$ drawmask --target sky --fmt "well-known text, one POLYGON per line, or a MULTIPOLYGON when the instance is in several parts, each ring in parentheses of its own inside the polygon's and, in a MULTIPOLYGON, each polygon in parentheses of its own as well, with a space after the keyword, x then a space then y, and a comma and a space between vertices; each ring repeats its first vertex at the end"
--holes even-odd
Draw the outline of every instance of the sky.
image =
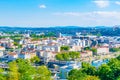
POLYGON ((43 27, 63 26, 109 26, 120 25, 120 0, 0 0, 0 26, 11 26, 16 27, 14 26, 21 27, 43 27))

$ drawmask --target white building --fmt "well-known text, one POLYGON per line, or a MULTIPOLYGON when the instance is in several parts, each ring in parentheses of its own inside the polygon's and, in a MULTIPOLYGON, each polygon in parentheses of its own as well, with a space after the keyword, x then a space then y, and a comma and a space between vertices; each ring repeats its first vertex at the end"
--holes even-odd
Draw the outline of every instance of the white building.
POLYGON ((69 61, 71 62, 66 62, 68 63, 64 66, 60 67, 59 71, 60 69, 60 79, 66 79, 68 75, 69 72, 73 69, 79 69, 81 67, 81 63, 79 62, 73 61, 69 61))
POLYGON ((3 51, 0 51, 0 57, 4 56, 3 55, 3 51))

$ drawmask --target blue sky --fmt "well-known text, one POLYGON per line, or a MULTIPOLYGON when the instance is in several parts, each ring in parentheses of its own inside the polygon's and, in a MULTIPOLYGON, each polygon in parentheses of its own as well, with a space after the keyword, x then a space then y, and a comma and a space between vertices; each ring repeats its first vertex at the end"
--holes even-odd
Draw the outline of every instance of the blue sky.
POLYGON ((29 26, 36 27, 57 26, 96 26, 103 25, 107 26, 120 25, 120 0, 0 0, 0 26, 18 26, 25 27, 29 26))

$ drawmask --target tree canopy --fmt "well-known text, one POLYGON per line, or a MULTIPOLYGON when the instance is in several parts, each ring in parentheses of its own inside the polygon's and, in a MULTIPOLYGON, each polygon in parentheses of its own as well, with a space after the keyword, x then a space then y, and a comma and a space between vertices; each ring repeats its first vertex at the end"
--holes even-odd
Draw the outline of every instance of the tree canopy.
POLYGON ((82 67, 79 69, 74 69, 70 71, 68 76, 68 80, 120 80, 120 59, 119 58, 120 56, 119 56, 116 58, 110 59, 108 63, 107 64, 103 64, 97 68, 96 68, 92 66, 88 63, 82 63, 82 67))
POLYGON ((69 51, 70 47, 68 46, 61 46, 60 50, 63 51, 69 51))
POLYGON ((74 60, 80 57, 80 52, 76 52, 73 51, 69 52, 65 52, 59 53, 56 55, 56 59, 62 61, 74 60))
POLYGON ((7 71, 6 71, 2 69, 0 69, 0 80, 51 80, 52 78, 51 77, 51 73, 46 66, 38 66, 36 67, 32 66, 30 61, 28 60, 21 59, 17 59, 16 61, 9 62, 8 65, 9 67, 7 71), (7 72, 5 75, 4 72, 7 72))

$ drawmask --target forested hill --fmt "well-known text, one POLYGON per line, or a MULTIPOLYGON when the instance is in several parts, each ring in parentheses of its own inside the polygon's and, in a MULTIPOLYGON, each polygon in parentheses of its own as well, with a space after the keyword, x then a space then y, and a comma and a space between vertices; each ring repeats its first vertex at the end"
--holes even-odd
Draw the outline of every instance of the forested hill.
POLYGON ((80 32, 84 34, 91 34, 95 35, 100 34, 104 36, 119 36, 120 34, 120 27, 112 27, 102 26, 90 27, 86 27, 72 26, 64 26, 50 27, 12 27, 4 26, 0 26, 0 31, 7 32, 5 31, 9 32, 13 32, 16 31, 23 32, 27 31, 36 32, 45 32, 43 33, 49 32, 60 33, 60 32, 64 34, 75 34, 76 32, 80 32))

